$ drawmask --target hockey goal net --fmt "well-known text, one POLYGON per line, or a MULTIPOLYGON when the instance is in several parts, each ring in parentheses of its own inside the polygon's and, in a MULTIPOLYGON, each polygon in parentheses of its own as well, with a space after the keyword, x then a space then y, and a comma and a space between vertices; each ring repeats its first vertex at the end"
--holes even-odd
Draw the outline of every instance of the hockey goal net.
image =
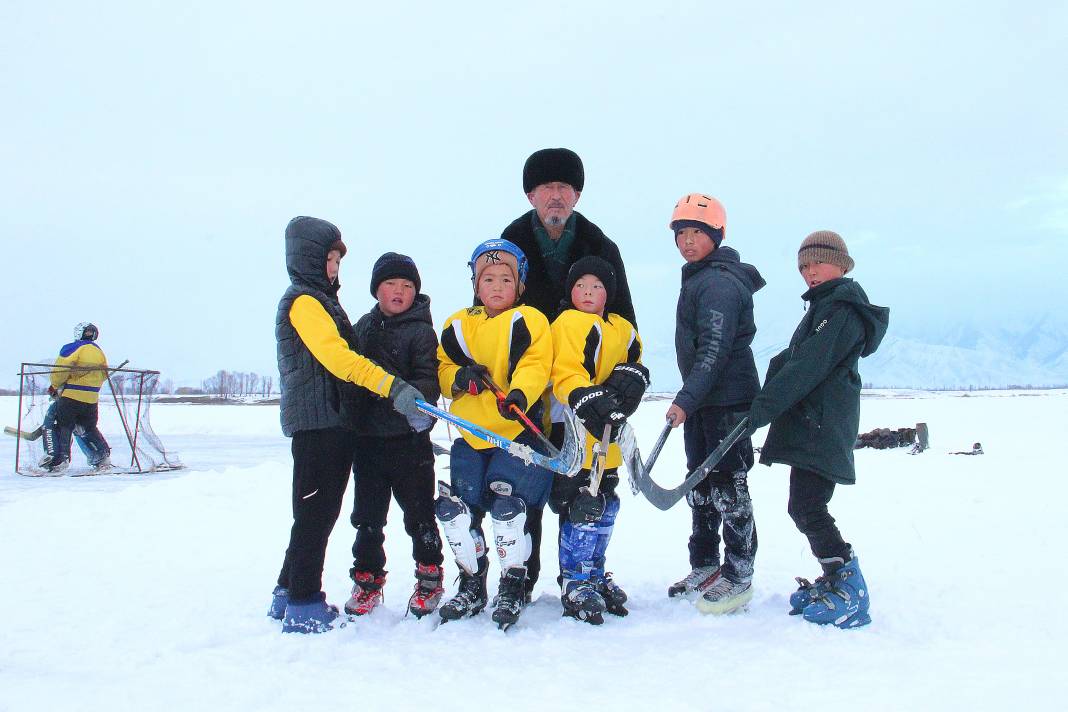
MULTIPOLYGON (((107 378, 101 387, 98 404, 99 418, 98 427, 110 448, 111 467, 107 472, 114 474, 132 474, 163 471, 182 468, 176 452, 168 450, 152 428, 151 408, 158 390, 160 372, 126 367, 125 363, 118 368, 108 368, 107 378)), ((45 455, 44 423, 55 400, 48 393, 52 374, 70 367, 58 367, 53 364, 23 362, 19 372, 18 415, 16 425, 3 428, 8 436, 16 436, 15 468, 17 473, 32 476, 47 474, 38 464, 45 455)), ((71 445, 71 464, 66 475, 97 474, 89 461, 92 456, 82 436, 84 431, 75 428, 71 445)))

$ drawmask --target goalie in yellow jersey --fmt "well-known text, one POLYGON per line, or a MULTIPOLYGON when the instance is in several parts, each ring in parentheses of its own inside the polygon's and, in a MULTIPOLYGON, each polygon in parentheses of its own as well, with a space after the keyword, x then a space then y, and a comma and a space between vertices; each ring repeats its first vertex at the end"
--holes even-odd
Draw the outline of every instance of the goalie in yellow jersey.
POLYGON ((612 425, 613 438, 626 419, 635 412, 649 383, 649 372, 640 362, 642 345, 635 327, 623 317, 610 311, 616 291, 616 274, 610 263, 596 256, 587 256, 572 264, 565 282, 570 303, 551 325, 554 353, 552 374, 553 394, 559 402, 568 404, 589 431, 583 468, 573 477, 555 474, 549 505, 560 517, 559 559, 561 574, 561 598, 565 615, 594 624, 603 623, 603 611, 622 616, 628 612, 624 605, 628 597, 605 570, 605 554, 621 502, 615 492, 622 458, 618 444, 610 444, 599 487, 595 496, 590 489, 593 443, 601 437, 607 425, 612 425))
POLYGON ((50 407, 43 422, 45 456, 39 464, 49 474, 59 474, 69 468, 72 436, 76 434, 91 466, 98 471, 105 471, 111 467, 109 446, 97 426, 99 391, 107 376, 107 363, 105 355, 96 342, 99 335, 99 329, 92 323, 79 323, 75 329, 75 340, 62 347, 50 377, 49 395, 55 399, 54 407, 50 407))

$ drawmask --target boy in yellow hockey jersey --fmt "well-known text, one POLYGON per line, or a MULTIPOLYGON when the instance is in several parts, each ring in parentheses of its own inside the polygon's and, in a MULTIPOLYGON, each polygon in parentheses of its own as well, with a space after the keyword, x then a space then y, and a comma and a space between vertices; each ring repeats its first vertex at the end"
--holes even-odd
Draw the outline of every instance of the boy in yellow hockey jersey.
MULTIPOLYGON (((510 439, 541 450, 537 440, 518 422, 517 410, 528 412, 534 422, 540 420, 540 399, 547 387, 552 361, 550 325, 543 314, 530 306, 518 306, 526 278, 528 258, 508 240, 493 239, 476 246, 470 262, 476 305, 450 315, 440 336, 438 378, 443 393, 452 398, 451 413, 510 439), (489 387, 490 379, 507 394, 500 402, 489 387)), ((489 513, 502 574, 493 620, 503 629, 515 623, 527 599, 527 566, 531 548, 526 512, 544 507, 551 488, 552 474, 465 432, 451 447, 450 475, 452 495, 439 497, 435 508, 460 569, 459 592, 438 610, 444 622, 478 614, 487 604, 486 580, 489 563, 480 521, 489 513)))
POLYGON ((635 327, 624 318, 610 311, 616 291, 616 277, 612 265, 599 257, 587 256, 572 264, 565 283, 571 306, 552 323, 554 354, 552 374, 553 393, 561 403, 568 403, 588 430, 584 468, 574 477, 555 475, 549 506, 560 516, 559 557, 564 614, 596 625, 603 622, 603 611, 626 616, 626 594, 605 571, 605 555, 620 503, 615 491, 622 457, 618 444, 610 444, 597 496, 589 492, 593 445, 602 435, 607 424, 617 428, 636 410, 649 383, 648 370, 640 363, 641 343, 635 327))

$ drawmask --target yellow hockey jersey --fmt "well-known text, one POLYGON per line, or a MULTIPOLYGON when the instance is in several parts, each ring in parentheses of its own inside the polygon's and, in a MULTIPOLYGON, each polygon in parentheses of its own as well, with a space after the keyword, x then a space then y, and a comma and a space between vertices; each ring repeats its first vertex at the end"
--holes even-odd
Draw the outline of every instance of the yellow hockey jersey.
POLYGON ((90 404, 97 403, 99 399, 99 392, 103 382, 107 380, 107 362, 104 353, 94 341, 80 340, 64 345, 55 361, 55 368, 50 376, 51 385, 62 392, 62 396, 90 404))
MULTIPOLYGON (((487 389, 475 396, 466 392, 453 394, 454 379, 460 367, 473 362, 488 367, 490 378, 506 392, 519 388, 526 397, 528 407, 536 402, 546 390, 552 365, 553 349, 549 323, 544 315, 533 307, 519 306, 490 318, 482 305, 458 311, 449 317, 443 328, 438 351, 439 366, 438 375, 442 393, 453 398, 449 410, 456 415, 510 439, 514 439, 524 430, 521 423, 503 418, 498 412, 496 396, 487 389)), ((465 441, 476 450, 487 449, 493 445, 462 431, 465 441)))
MULTIPOLYGON (((569 309, 560 314, 551 326, 554 354, 552 372, 552 390, 557 400, 566 405, 573 390, 603 383, 619 363, 640 362, 642 348, 639 336, 635 328, 629 321, 613 313, 603 320, 600 315, 569 309)), ((622 463, 621 450, 614 442, 609 449, 605 468, 619 467, 622 463)), ((587 439, 583 468, 590 468, 592 461, 593 445, 603 433, 590 433, 587 439)))

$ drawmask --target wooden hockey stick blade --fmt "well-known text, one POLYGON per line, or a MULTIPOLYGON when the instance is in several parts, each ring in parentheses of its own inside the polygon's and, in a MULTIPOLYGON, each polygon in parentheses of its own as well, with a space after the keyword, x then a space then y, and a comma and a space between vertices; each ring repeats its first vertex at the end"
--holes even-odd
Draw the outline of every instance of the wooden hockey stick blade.
POLYGON ((720 461, 726 453, 743 435, 748 425, 748 417, 746 417, 724 438, 716 449, 678 486, 672 489, 666 489, 657 485, 644 471, 638 474, 637 479, 640 491, 652 505, 663 511, 667 510, 688 494, 699 482, 703 480, 720 461))
POLYGON ((41 426, 32 431, 19 431, 15 428, 10 426, 5 426, 4 431, 5 433, 14 437, 20 437, 25 440, 32 441, 38 440, 42 436, 43 430, 41 426))

